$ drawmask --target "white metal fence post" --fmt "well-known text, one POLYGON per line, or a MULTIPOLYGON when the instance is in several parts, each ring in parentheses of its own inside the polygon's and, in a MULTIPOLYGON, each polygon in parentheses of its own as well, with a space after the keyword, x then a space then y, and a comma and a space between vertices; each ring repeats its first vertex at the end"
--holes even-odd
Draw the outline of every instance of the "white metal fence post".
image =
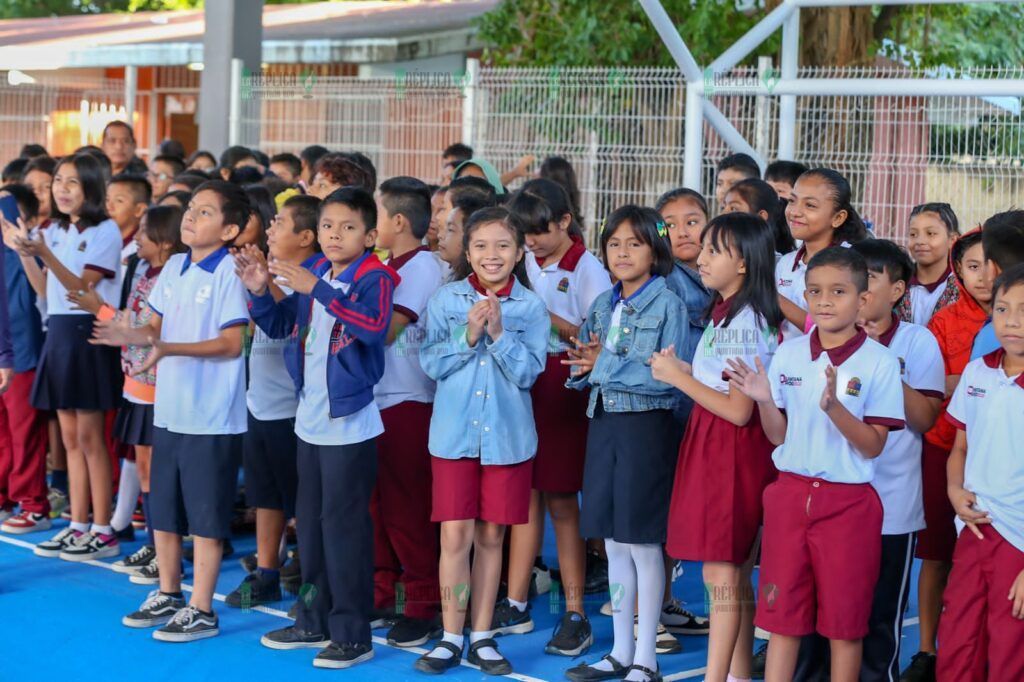
POLYGON ((691 82, 686 82, 686 95, 684 151, 684 164, 683 185, 698 192, 703 193, 701 173, 703 157, 703 99, 698 84, 691 82))
POLYGON ((134 126, 134 118, 137 88, 137 67, 133 65, 127 65, 125 68, 124 91, 124 95, 126 118, 127 124, 134 126))
MULTIPOLYGON (((783 24, 782 31, 781 79, 796 79, 798 67, 799 47, 800 9, 796 8, 783 24)), ((796 113, 796 98, 792 95, 781 95, 779 102, 778 158, 785 160, 794 160, 796 133, 795 129, 796 113)))
POLYGON ((228 145, 233 146, 239 144, 241 116, 241 93, 244 61, 239 58, 232 58, 231 62, 230 79, 229 112, 228 145))
POLYGON ((477 89, 480 70, 479 59, 469 58, 466 62, 466 67, 463 105, 462 112, 462 143, 471 146, 475 145, 475 114, 477 89))

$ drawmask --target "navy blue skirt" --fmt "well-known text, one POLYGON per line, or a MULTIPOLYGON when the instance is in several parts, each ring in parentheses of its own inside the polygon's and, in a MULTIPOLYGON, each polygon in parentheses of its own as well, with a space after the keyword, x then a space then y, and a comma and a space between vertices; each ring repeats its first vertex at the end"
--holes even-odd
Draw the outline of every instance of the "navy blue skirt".
POLYGON ((588 429, 580 521, 581 537, 613 539, 618 542, 633 544, 658 544, 666 541, 668 515, 675 468, 683 429, 670 410, 615 413, 604 412, 599 402, 588 429))
POLYGON ((114 436, 122 443, 129 445, 151 446, 153 441, 154 406, 150 404, 141 404, 132 402, 126 399, 122 399, 122 404, 118 411, 114 426, 114 436))
POLYGON ((110 410, 118 407, 122 399, 122 374, 119 348, 89 344, 95 317, 83 314, 53 315, 48 320, 48 330, 41 353, 31 394, 31 403, 37 410, 110 410))

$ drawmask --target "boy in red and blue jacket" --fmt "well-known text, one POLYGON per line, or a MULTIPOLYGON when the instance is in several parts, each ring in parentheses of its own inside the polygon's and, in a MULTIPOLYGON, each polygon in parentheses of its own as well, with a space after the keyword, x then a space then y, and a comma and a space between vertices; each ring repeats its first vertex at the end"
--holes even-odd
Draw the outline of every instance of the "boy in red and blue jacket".
POLYGON ((361 188, 345 187, 330 194, 320 207, 318 237, 325 259, 310 270, 276 260, 268 267, 276 282, 296 292, 276 302, 267 287, 268 273, 259 261, 245 261, 239 265, 239 276, 253 295, 250 310, 255 323, 272 338, 291 337, 283 356, 300 398, 296 416, 298 488, 296 498, 297 533, 303 586, 295 625, 266 634, 260 642, 273 649, 319 648, 314 667, 346 668, 372 658, 370 623, 373 589, 372 526, 369 509, 377 468, 375 440, 384 430, 372 390, 383 374, 385 342, 392 312, 392 297, 400 278, 371 252, 376 236, 376 205, 373 196, 361 188))

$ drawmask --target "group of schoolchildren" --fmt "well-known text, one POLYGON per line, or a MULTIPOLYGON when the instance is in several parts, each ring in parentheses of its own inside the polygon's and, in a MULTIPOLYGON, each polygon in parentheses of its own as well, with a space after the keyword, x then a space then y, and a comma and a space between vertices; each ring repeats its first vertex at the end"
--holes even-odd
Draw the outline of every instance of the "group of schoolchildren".
POLYGON ((260 642, 273 650, 316 649, 315 667, 345 668, 372 658, 371 629, 385 626, 392 646, 430 646, 414 665, 421 673, 441 674, 466 660, 490 675, 513 672, 494 637, 533 631, 529 601, 547 513, 554 529, 565 610, 543 651, 577 658, 595 641, 583 598, 595 539, 606 559, 614 642, 610 653, 566 670, 569 680, 661 680, 657 655, 671 650, 665 629, 709 635, 706 680, 1024 680, 1024 528, 1024 317, 1024 211, 1004 211, 964 234, 948 204, 924 203, 910 214, 907 249, 872 235, 852 205, 849 181, 834 170, 776 161, 763 179, 749 156, 728 156, 717 168, 715 218, 701 193, 684 187, 664 193, 653 208, 625 204, 602 219, 598 258, 585 247, 575 175, 565 159, 547 158, 534 176, 529 156, 505 175, 461 144, 444 150, 442 186, 402 176, 379 182, 367 156, 310 146, 299 157, 230 147, 219 159, 171 146, 147 166, 135 157, 131 127, 115 121, 104 132, 102 145, 55 160, 41 154, 7 170, 0 194, 13 197, 18 212, 3 219, 5 279, 16 357, 0 413, 0 502, 4 533, 30 533, 51 528, 50 500, 70 499, 70 524, 34 548, 40 556, 76 561, 118 557, 140 498, 148 542, 113 567, 156 589, 122 622, 166 642, 186 642, 219 634, 213 592, 231 532, 240 465, 247 505, 255 509, 257 551, 227 605, 242 608, 279 602, 288 533, 294 531, 301 582, 292 625, 266 634, 260 642), (701 562, 710 619, 692 615, 670 596, 675 561, 701 562), (922 649, 900 675, 900 640, 915 555, 923 561, 918 585, 922 649), (187 599, 182 590, 185 549, 190 549, 194 585, 187 599), (767 651, 753 657, 755 625, 770 635, 767 651), (53 485, 67 491, 47 494, 47 434, 51 444, 53 485))

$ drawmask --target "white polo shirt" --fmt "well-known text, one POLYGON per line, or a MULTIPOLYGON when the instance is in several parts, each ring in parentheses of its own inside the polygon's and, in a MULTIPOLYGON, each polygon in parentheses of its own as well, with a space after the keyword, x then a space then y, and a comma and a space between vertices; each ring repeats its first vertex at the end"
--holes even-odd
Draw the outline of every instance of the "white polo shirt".
POLYGON ((755 367, 755 358, 760 358, 765 367, 769 367, 779 344, 777 330, 769 329, 763 317, 755 313, 749 305, 745 307, 725 326, 725 319, 731 301, 719 301, 712 311, 712 318, 705 330, 697 347, 692 364, 692 372, 695 379, 721 393, 729 394, 729 382, 724 373, 728 368, 727 359, 741 358, 749 367, 755 367))
POLYGON ((409 322, 385 350, 385 368, 381 380, 374 388, 374 394, 377 405, 382 410, 407 401, 432 403, 436 389, 435 382, 426 375, 419 362, 419 350, 425 335, 427 305, 432 295, 443 285, 443 272, 436 257, 424 246, 397 258, 390 259, 387 264, 401 273, 401 281, 394 291, 393 309, 409 318, 409 322))
MULTIPOLYGON (((528 277, 534 291, 544 302, 549 312, 577 326, 582 325, 591 305, 598 295, 611 288, 612 284, 608 273, 598 259, 588 251, 581 240, 574 239, 573 244, 558 262, 543 267, 532 254, 526 254, 525 261, 528 277)), ((561 340, 556 330, 552 324, 547 353, 561 353, 569 348, 569 344, 561 340)))
MULTIPOLYGON (((966 431, 968 448, 965 469, 964 487, 975 494, 977 509, 988 512, 995 530, 1018 550, 1024 552, 1024 457, 1021 452, 1024 441, 1024 374, 1008 377, 1002 367, 1005 351, 1000 349, 968 363, 947 409, 947 418, 958 428, 966 431)), ((957 517, 956 522, 958 533, 963 531, 965 524, 957 517)))
MULTIPOLYGON (((193 343, 215 339, 224 328, 249 324, 246 290, 234 272, 234 261, 223 246, 197 263, 192 262, 190 253, 172 255, 164 267, 149 297, 149 307, 162 317, 161 340, 172 343, 193 343)), ((154 412, 154 425, 176 433, 200 435, 240 434, 247 430, 245 392, 245 359, 240 355, 235 358, 164 357, 159 365, 154 412)))
MULTIPOLYGON (((104 277, 95 285, 95 290, 103 300, 116 306, 120 299, 120 253, 122 245, 120 233, 113 221, 107 220, 98 225, 80 230, 73 224, 64 229, 54 222, 42 232, 43 239, 56 258, 75 275, 80 277, 87 269, 101 273, 104 277)), ((46 278, 46 311, 48 315, 89 315, 87 311, 76 309, 66 299, 67 290, 53 273, 49 273, 46 278)))
POLYGON ((947 288, 947 282, 952 273, 951 267, 947 267, 947 269, 939 279, 930 285, 923 285, 917 280, 915 275, 908 284, 913 324, 927 326, 935 311, 935 307, 947 288))
MULTIPOLYGON (((288 337, 277 339, 269 337, 258 325, 252 325, 248 351, 249 373, 249 383, 246 395, 247 408, 254 418, 261 421, 269 421, 295 418, 298 403, 295 384, 284 363, 283 352, 289 341, 288 337)), ((285 286, 278 285, 287 296, 293 291, 285 286)))
POLYGON ((898 359, 890 350, 870 339, 861 331, 843 346, 826 351, 821 348, 816 327, 811 333, 782 343, 778 349, 769 370, 769 379, 774 402, 787 415, 787 429, 784 443, 776 448, 773 459, 778 470, 840 483, 870 483, 875 475, 875 460, 866 458, 857 451, 821 409, 820 400, 826 385, 825 368, 832 364, 837 370, 837 398, 853 415, 867 423, 885 425, 895 429, 903 428, 905 415, 898 359))
MULTIPOLYGON (((921 466, 922 450, 922 434, 913 431, 909 427, 889 433, 883 453, 876 459, 875 477, 872 483, 882 502, 884 511, 882 535, 896 535, 914 532, 925 528, 921 466)), ((893 326, 878 340, 898 357, 902 382, 911 388, 929 397, 944 398, 945 382, 944 362, 938 342, 926 327, 899 321, 894 315, 893 326)))
MULTIPOLYGON (((319 301, 314 300, 309 330, 305 343, 304 380, 296 415, 295 431, 298 437, 312 445, 335 446, 359 443, 380 435, 384 430, 378 407, 374 401, 355 413, 339 418, 331 418, 330 413, 330 403, 327 382, 327 361, 336 361, 329 354, 330 341, 337 318, 328 313, 319 301)), ((347 294, 351 284, 352 271, 348 279, 343 272, 340 279, 333 279, 329 268, 322 278, 335 289, 340 289, 347 294)))
MULTIPOLYGON (((786 254, 777 260, 775 272, 778 293, 802 309, 807 311, 807 303, 805 297, 807 264, 803 261, 806 254, 806 248, 802 243, 797 250, 786 254)), ((785 319, 782 326, 782 332, 784 340, 789 340, 805 334, 804 329, 798 327, 785 319)), ((847 247, 851 244, 842 241, 841 246, 847 247)))

